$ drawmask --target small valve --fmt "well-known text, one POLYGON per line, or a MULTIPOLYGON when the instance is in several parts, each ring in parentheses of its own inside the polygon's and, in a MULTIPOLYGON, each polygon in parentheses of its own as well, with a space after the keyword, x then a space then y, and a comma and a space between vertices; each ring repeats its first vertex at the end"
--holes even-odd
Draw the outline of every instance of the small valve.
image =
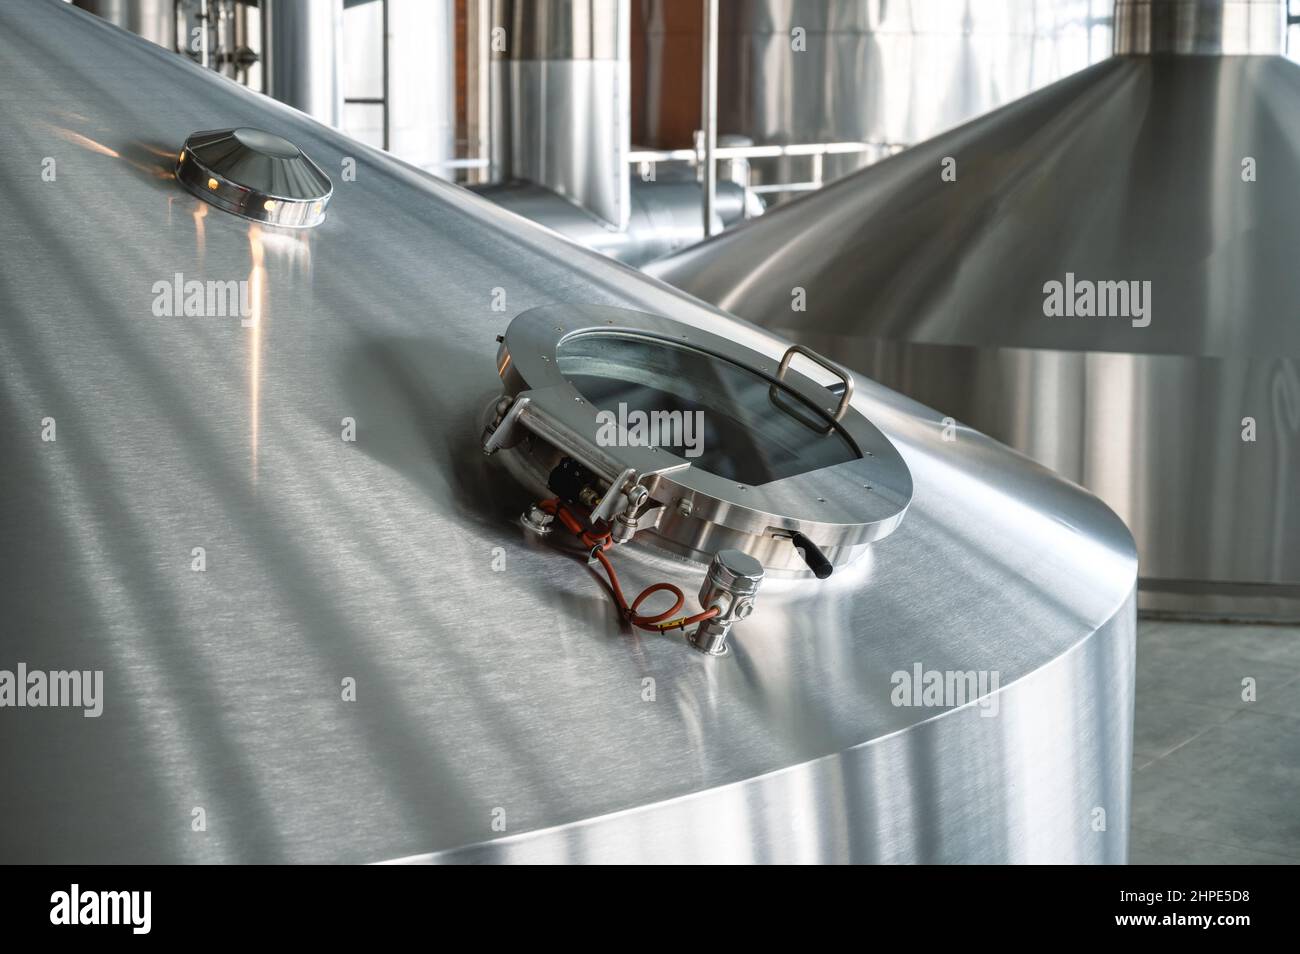
POLYGON ((711 655, 721 655, 727 652, 726 639, 733 624, 746 618, 752 613, 757 590, 764 576, 762 564, 750 555, 736 549, 723 549, 713 557, 699 595, 700 605, 705 609, 718 608, 717 615, 701 622, 689 639, 696 648, 711 655))

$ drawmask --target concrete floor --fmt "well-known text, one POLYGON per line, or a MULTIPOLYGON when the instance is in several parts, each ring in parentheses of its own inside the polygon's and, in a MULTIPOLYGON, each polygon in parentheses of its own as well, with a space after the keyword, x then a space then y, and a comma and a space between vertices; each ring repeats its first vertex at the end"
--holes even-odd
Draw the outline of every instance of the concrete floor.
POLYGON ((1130 864, 1300 864, 1300 628, 1233 624, 1180 623, 1140 620, 1137 645, 1134 775, 1130 864), (1255 680, 1255 702, 1242 698, 1246 678, 1255 680))

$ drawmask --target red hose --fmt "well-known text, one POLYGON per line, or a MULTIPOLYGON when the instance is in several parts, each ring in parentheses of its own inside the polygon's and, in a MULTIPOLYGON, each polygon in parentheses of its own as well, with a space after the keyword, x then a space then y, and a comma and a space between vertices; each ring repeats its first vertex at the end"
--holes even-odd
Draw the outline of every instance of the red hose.
POLYGON ((718 615, 716 607, 688 617, 668 619, 680 610, 686 599, 680 588, 669 582, 654 583, 640 592, 629 605, 623 593, 617 573, 605 552, 613 545, 609 531, 598 532, 594 526, 589 530, 557 499, 548 499, 537 505, 545 512, 554 514, 571 534, 579 538, 605 569, 613 597, 622 615, 631 625, 647 631, 661 632, 694 624, 718 615), (670 592, 676 599, 669 609, 653 615, 638 613, 641 603, 657 592, 670 592))

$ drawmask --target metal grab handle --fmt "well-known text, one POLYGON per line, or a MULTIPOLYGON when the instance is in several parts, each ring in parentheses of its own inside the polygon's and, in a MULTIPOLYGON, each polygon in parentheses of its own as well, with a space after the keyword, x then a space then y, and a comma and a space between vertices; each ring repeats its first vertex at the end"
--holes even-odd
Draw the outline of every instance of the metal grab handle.
POLYGON ((792 360, 796 354, 801 354, 842 380, 845 387, 834 415, 833 421, 840 421, 847 411, 854 391, 852 375, 848 370, 802 345, 794 344, 786 351, 779 365, 776 376, 777 382, 782 382, 792 360))

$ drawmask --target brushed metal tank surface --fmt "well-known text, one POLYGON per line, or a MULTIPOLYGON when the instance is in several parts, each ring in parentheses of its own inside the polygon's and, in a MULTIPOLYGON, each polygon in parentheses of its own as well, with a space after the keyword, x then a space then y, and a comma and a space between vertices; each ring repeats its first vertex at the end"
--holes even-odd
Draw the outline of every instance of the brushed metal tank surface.
MULTIPOLYGON (((1187 589, 1182 608, 1195 614, 1300 618, 1300 325, 1293 314, 1300 297, 1300 272, 1293 260, 1299 228, 1300 66, 1277 56, 1117 56, 764 217, 648 267, 653 273, 748 320, 801 341, 1021 450, 1100 495, 1126 522, 1138 540, 1142 577, 1155 590, 1187 589), (1068 275, 1090 281, 1150 282, 1149 319, 1047 317, 1045 286, 1068 275), (791 310, 794 287, 806 288, 807 310, 791 310), (955 162, 956 182, 942 178, 946 158, 955 162), (1235 608, 1214 595, 1240 594, 1235 608)), ((1179 609, 1167 596, 1149 603, 1153 609, 1179 609)))
MULTIPOLYGON (((787 343, 59 2, 0 3, 0 506, 1 670, 102 670, 103 714, 87 719, 79 708, 0 708, 0 860, 62 862, 654 861, 1125 861, 1129 823, 1136 559, 1130 534, 1102 502, 999 444, 867 379, 858 379, 852 403, 891 439, 913 473, 914 502, 898 530, 827 581, 765 581, 756 613, 733 630, 729 657, 710 659, 677 639, 622 630, 607 596, 582 564, 528 540, 514 520, 529 500, 479 446, 482 415, 501 390, 494 340, 522 310, 569 302, 641 309, 716 332, 777 359, 787 343), (327 220, 308 232, 275 231, 206 206, 169 177, 178 148, 193 130, 244 124, 295 142, 337 182, 327 220), (1000 683, 964 705, 897 706, 895 673, 996 672, 1000 683), (186 282, 248 281, 248 307, 222 317, 175 314, 175 276, 186 282)), ((629 593, 662 578, 695 592, 705 568, 654 554, 633 542, 612 554, 629 593)))

